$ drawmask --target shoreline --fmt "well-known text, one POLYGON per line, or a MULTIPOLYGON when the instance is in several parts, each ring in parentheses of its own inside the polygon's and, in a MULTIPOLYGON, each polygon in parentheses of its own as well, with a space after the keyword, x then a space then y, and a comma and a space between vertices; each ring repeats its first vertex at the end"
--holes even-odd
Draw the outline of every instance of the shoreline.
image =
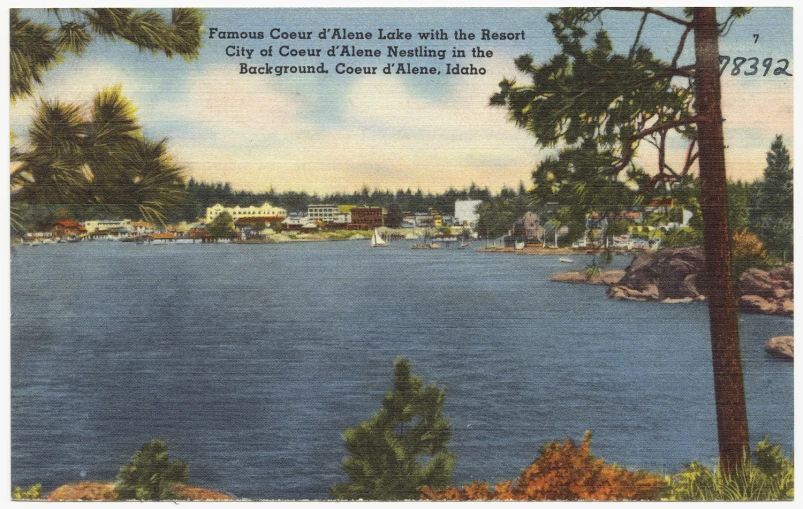
MULTIPOLYGON (((526 246, 522 249, 516 249, 511 247, 495 246, 489 246, 476 249, 477 252, 494 253, 502 253, 522 255, 592 255, 599 254, 599 252, 589 252, 584 249, 577 249, 566 247, 560 247, 556 248, 552 247, 526 246)), ((634 255, 638 252, 628 251, 612 251, 614 255, 634 255)))

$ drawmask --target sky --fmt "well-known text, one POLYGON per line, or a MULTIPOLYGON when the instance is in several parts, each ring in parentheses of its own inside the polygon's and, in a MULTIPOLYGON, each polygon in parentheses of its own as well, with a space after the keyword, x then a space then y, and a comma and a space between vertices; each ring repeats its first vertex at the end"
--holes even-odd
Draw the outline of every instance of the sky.
MULTIPOLYGON (((439 191, 476 185, 494 190, 529 183, 532 170, 552 152, 538 149, 532 136, 509 121, 505 110, 487 105, 503 77, 523 79, 512 64, 515 57, 530 52, 538 65, 558 51, 545 16, 551 9, 526 8, 363 9, 206 9, 204 44, 196 61, 141 52, 128 43, 97 38, 81 58, 70 56, 47 73, 34 98, 16 101, 10 108, 10 128, 22 144, 38 97, 89 105, 95 92, 120 83, 124 94, 135 103, 145 136, 154 139, 168 138, 169 151, 190 177, 207 182, 229 182, 235 188, 259 192, 269 188, 324 193, 370 188, 439 191), (323 61, 330 74, 240 75, 240 66, 318 65, 323 61), (456 28, 481 36, 481 29, 523 35, 523 41, 454 41, 456 28), (384 75, 380 69, 388 62, 439 67, 441 75, 384 75), (388 45, 406 49, 446 49, 447 58, 388 58, 388 45), (321 40, 317 35, 325 27, 373 33, 371 41, 321 40), (380 50, 383 56, 349 59, 324 55, 332 45, 380 50), (264 40, 238 40, 209 38, 210 30, 264 32, 264 40), (334 71, 338 61, 354 66, 378 66, 377 75, 340 75, 334 71), (445 75, 446 62, 485 68, 484 76, 445 75), (295 58, 277 56, 281 45, 296 49, 322 49, 321 57, 295 58), (272 28, 288 33, 312 31, 312 40, 271 39, 272 28), (412 40, 377 40, 379 30, 412 32, 412 40), (417 33, 444 28, 449 40, 421 41, 417 33), (225 54, 231 45, 255 50, 251 59, 225 54), (471 58, 472 47, 493 51, 492 58, 471 58), (466 50, 468 58, 451 58, 454 47, 466 50), (271 57, 258 56, 259 51, 272 47, 271 57)), ((748 181, 761 177, 770 144, 778 133, 792 150, 793 122, 793 77, 762 72, 754 76, 724 74, 722 80, 728 177, 748 181)), ((719 43, 722 55, 767 58, 790 60, 788 71, 794 75, 792 14, 789 8, 758 8, 737 23, 719 43)), ((677 26, 652 16, 641 39, 661 58, 669 61, 682 31, 677 26)), ((620 12, 590 26, 590 33, 601 27, 610 32, 616 50, 628 51, 641 15, 620 12)), ((638 162, 649 169, 655 166, 654 154, 643 144, 638 162)), ((669 161, 681 165, 685 145, 673 142, 669 161)), ((38 10, 23 11, 21 15, 56 22, 38 10)), ((682 60, 692 59, 693 44, 690 37, 682 60)))

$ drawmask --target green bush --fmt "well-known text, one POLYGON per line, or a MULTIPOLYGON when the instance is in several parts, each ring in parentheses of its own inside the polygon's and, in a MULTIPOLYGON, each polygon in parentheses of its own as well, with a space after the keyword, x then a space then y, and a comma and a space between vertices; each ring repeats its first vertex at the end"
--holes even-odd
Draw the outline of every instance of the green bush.
POLYGON ((686 466, 684 470, 671 478, 671 482, 668 488, 667 498, 671 500, 700 501, 751 501, 794 500, 794 470, 792 461, 783 456, 779 445, 770 444, 767 437, 756 446, 754 454, 755 461, 747 457, 743 464, 730 474, 725 473, 718 465, 713 471, 696 461, 686 466))
POLYGON ((343 468, 349 478, 348 482, 336 484, 330 489, 334 498, 352 500, 410 500, 419 498, 419 487, 428 486, 434 489, 444 489, 450 485, 455 456, 446 448, 452 434, 450 421, 441 415, 445 399, 445 390, 432 385, 425 387, 421 378, 412 375, 410 361, 400 357, 395 362, 393 371, 394 387, 384 397, 381 409, 371 418, 345 431, 344 438, 349 456, 343 460, 343 468))
POLYGON ((122 467, 118 475, 120 482, 115 488, 120 499, 126 500, 175 500, 179 498, 173 491, 173 486, 177 483, 182 483, 188 481, 188 469, 186 464, 180 461, 170 462, 167 448, 162 440, 153 440, 144 445, 134 456, 129 464, 122 467))
POLYGON ((674 247, 685 247, 702 245, 703 241, 703 236, 700 230, 692 228, 683 228, 667 232, 663 237, 661 247, 667 248, 674 247))

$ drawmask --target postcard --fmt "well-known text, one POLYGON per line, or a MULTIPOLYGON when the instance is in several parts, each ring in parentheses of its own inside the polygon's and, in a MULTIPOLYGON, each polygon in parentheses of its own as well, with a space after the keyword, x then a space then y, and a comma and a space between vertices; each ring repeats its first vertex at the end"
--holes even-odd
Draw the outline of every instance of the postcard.
POLYGON ((793 16, 792 7, 272 8, 140 8, 10 9, 10 497, 14 500, 788 500, 794 498, 793 229, 793 16))

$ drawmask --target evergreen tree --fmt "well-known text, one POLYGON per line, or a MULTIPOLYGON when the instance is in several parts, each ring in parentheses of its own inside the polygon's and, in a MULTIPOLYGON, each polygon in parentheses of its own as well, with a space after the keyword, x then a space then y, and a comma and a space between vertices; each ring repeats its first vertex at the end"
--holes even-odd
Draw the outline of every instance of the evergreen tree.
POLYGON ((180 461, 170 462, 166 445, 160 440, 152 440, 144 445, 134 456, 129 464, 122 467, 118 475, 120 482, 115 489, 120 499, 129 500, 169 500, 178 498, 173 491, 173 486, 177 483, 182 483, 188 481, 188 472, 187 465, 180 461))
POLYGON ((758 183, 754 206, 751 211, 750 216, 751 229, 756 233, 771 253, 785 260, 792 257, 793 251, 793 173, 789 153, 783 142, 782 136, 777 136, 766 156, 767 166, 764 171, 764 178, 762 182, 758 183))
POLYGON ((209 225, 209 231, 212 237, 219 238, 227 238, 231 236, 235 228, 234 220, 228 212, 223 212, 215 218, 209 225))
POLYGON ((394 202, 389 207, 385 221, 385 225, 390 228, 398 228, 402 226, 403 221, 403 217, 402 210, 398 203, 394 202))
POLYGON ((156 11, 119 8, 97 9, 51 9, 47 12, 58 19, 57 30, 46 23, 36 23, 20 15, 19 9, 10 9, 10 48, 11 52, 10 89, 12 100, 33 95, 35 84, 42 84, 42 74, 61 61, 68 52, 80 56, 92 42, 94 37, 101 37, 108 40, 121 40, 131 43, 142 51, 161 52, 169 58, 177 54, 189 61, 197 58, 202 41, 203 14, 199 9, 181 8, 172 9, 170 21, 156 11))
POLYGON ((343 467, 350 481, 332 486, 332 495, 338 499, 397 500, 419 499, 419 487, 426 486, 436 489, 444 489, 450 484, 455 455, 446 449, 452 433, 450 422, 441 415, 446 392, 432 384, 424 389, 422 379, 411 375, 410 362, 403 358, 397 358, 394 365, 394 388, 386 394, 380 411, 356 427, 347 429, 344 434, 347 449, 350 456, 343 461, 343 467))
POLYGON ((729 235, 720 84, 719 38, 736 20, 748 14, 750 8, 733 8, 721 23, 714 8, 684 9, 682 18, 651 7, 612 7, 608 8, 563 8, 547 17, 561 50, 543 65, 537 65, 532 55, 521 55, 514 62, 518 70, 531 78, 531 84, 519 85, 515 80, 502 79, 499 91, 491 97, 491 105, 506 107, 512 121, 535 136, 538 145, 544 149, 564 144, 557 156, 544 159, 533 173, 534 194, 543 201, 554 200, 575 210, 585 205, 596 208, 597 204, 631 207, 658 194, 694 186, 690 171, 696 162, 699 169, 706 266, 700 281, 708 291, 715 401, 721 462, 726 471, 743 462, 749 444, 739 339, 737 298, 731 275, 731 251, 729 235), (623 11, 642 15, 628 53, 615 53, 613 42, 604 28, 588 39, 587 25, 598 20, 608 11, 623 11), (671 63, 660 60, 642 41, 643 30, 653 30, 647 22, 651 15, 682 30, 671 63), (651 175, 634 165, 634 158, 642 141, 650 142, 658 151, 658 173, 651 175), (686 156, 680 164, 668 164, 666 144, 672 132, 689 141, 686 156), (694 39, 694 63, 679 66, 689 34, 694 39))
POLYGON ((167 150, 166 139, 155 141, 144 138, 135 113, 136 107, 123 95, 120 85, 105 89, 96 95, 91 106, 87 108, 57 100, 39 103, 33 123, 29 129, 30 150, 13 152, 11 160, 20 163, 11 173, 12 203, 75 205, 83 204, 122 214, 139 215, 152 222, 162 222, 166 214, 183 201, 186 192, 183 169, 175 164, 167 150))

